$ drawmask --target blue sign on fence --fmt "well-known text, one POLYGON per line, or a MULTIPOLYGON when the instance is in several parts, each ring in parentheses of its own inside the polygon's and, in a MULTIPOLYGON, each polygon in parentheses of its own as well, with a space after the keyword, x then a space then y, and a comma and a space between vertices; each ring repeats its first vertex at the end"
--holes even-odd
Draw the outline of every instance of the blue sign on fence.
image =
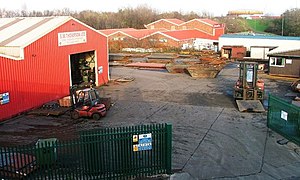
MULTIPOLYGON (((138 140, 138 144, 133 145, 133 151, 138 151, 151 150, 152 148, 152 134, 150 133, 146 134, 142 134, 138 135, 138 140)), ((134 135, 133 137, 133 141, 134 143, 136 136, 137 138, 137 135, 134 135)))
POLYGON ((151 150, 152 148, 152 143, 145 143, 143 144, 139 144, 138 147, 138 151, 151 150))

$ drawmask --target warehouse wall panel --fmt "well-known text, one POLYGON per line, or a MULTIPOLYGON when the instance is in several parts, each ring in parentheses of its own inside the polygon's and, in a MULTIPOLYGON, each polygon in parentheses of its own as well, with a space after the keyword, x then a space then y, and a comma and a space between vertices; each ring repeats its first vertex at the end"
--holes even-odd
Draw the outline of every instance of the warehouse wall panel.
POLYGON ((103 74, 97 74, 98 85, 104 84, 108 82, 108 60, 107 37, 98 33, 76 21, 71 19, 71 20, 60 26, 31 44, 24 49, 24 60, 16 60, 0 57, 0 93, 10 92, 9 93, 10 102, 0 106, 0 120, 6 119, 25 111, 41 105, 47 102, 61 98, 69 94, 70 83, 69 60, 69 55, 83 52, 92 51, 96 51, 97 63, 98 67, 103 66, 103 74), (86 31, 87 35, 87 42, 85 43, 63 46, 58 46, 58 33, 65 32, 72 32, 74 31, 86 31))

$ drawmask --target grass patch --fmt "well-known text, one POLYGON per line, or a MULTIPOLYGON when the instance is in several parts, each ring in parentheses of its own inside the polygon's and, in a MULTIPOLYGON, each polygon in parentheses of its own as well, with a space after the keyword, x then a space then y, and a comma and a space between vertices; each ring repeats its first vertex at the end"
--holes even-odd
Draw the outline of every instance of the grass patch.
POLYGON ((248 24, 254 32, 265 32, 265 31, 269 26, 270 22, 271 24, 270 20, 264 19, 251 19, 247 20, 247 22, 248 24))

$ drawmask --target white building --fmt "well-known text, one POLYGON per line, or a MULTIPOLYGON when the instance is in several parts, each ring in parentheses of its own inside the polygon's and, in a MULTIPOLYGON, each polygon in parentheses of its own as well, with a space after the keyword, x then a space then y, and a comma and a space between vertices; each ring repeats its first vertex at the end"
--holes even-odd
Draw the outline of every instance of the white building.
POLYGON ((297 47, 300 48, 300 37, 278 36, 264 35, 248 34, 250 35, 229 34, 225 34, 219 37, 219 45, 220 49, 224 46, 244 46, 250 53, 250 57, 252 58, 263 59, 267 59, 267 53, 272 50, 278 47, 283 48, 297 47))

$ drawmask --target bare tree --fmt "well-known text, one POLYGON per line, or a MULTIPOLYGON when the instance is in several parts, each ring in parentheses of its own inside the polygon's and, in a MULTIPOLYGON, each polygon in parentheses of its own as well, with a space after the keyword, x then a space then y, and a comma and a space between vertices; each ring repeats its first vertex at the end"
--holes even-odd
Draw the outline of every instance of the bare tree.
POLYGON ((200 15, 200 17, 205 18, 212 18, 215 16, 213 14, 208 11, 204 10, 203 10, 200 15))
POLYGON ((27 17, 28 16, 27 7, 26 3, 24 3, 23 5, 22 3, 21 14, 22 17, 27 17))
POLYGON ((0 9, 0 17, 2 18, 6 17, 6 13, 5 9, 0 9))

